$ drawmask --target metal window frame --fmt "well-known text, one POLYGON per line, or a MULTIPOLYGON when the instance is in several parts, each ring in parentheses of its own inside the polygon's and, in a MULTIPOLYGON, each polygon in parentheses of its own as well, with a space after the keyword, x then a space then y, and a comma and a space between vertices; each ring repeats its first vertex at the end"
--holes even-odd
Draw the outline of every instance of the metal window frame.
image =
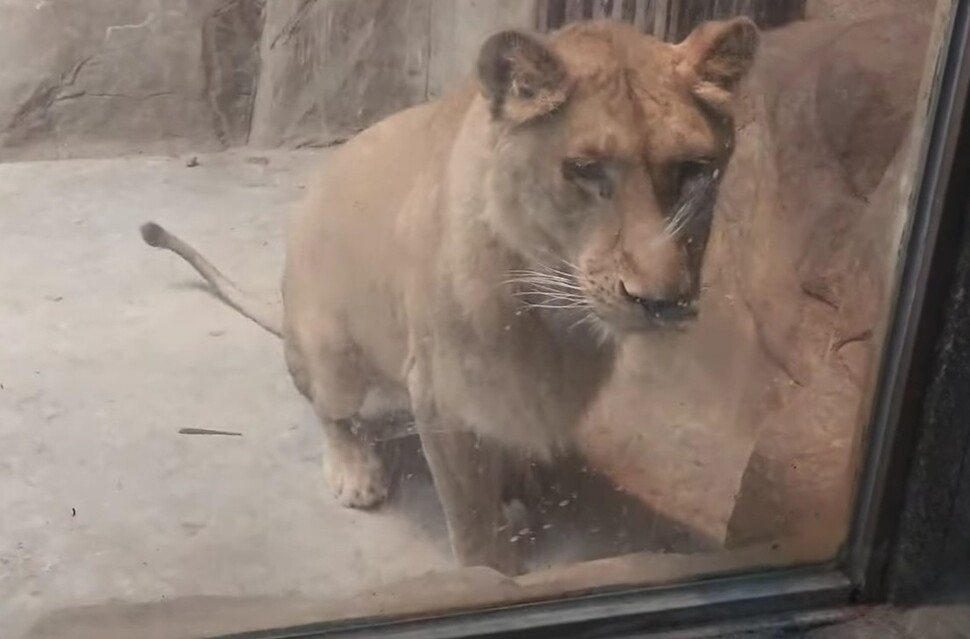
POLYGON ((937 68, 921 162, 922 169, 908 233, 904 243, 892 320, 883 354, 849 536, 842 555, 829 564, 750 573, 658 587, 632 589, 418 620, 354 620, 230 635, 235 639, 306 639, 328 637, 369 637, 395 639, 457 639, 469 637, 521 638, 628 637, 731 621, 746 625, 767 617, 783 623, 811 622, 810 611, 838 609, 855 603, 881 601, 888 591, 887 572, 898 529, 898 520, 925 390, 933 368, 933 350, 941 331, 943 309, 954 272, 964 220, 970 182, 953 175, 954 158, 970 156, 970 110, 966 109, 970 66, 970 0, 956 0, 937 68))
POLYGON ((970 1, 958 0, 954 4, 951 24, 939 62, 936 85, 931 104, 920 184, 916 198, 909 236, 906 241, 892 321, 882 362, 865 457, 857 489, 854 519, 843 564, 865 600, 880 599, 887 589, 886 576, 896 537, 913 450, 918 437, 923 399, 933 373, 935 349, 943 328, 943 312, 956 270, 970 182, 953 173, 954 164, 970 155, 970 109, 966 109, 970 78, 970 1))

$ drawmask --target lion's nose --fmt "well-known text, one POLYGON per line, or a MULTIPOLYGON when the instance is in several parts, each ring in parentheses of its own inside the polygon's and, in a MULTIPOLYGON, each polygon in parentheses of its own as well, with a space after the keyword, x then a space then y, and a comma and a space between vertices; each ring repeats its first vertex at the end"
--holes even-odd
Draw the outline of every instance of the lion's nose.
POLYGON ((640 307, 650 316, 656 319, 672 321, 681 321, 691 319, 697 316, 698 312, 696 306, 688 296, 664 297, 645 296, 631 293, 621 280, 620 285, 621 293, 627 301, 640 307))

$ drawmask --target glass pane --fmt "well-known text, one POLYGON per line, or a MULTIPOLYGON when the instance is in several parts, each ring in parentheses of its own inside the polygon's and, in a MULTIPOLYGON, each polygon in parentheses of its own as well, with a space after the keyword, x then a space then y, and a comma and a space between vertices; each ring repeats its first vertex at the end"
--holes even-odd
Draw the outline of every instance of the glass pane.
POLYGON ((96 3, 0 2, 0 272, 7 274, 0 295, 0 637, 200 636, 342 619, 423 615, 560 598, 597 588, 648 585, 830 560, 843 543, 920 160, 934 73, 952 11, 952 0, 622 0, 455 1, 105 0, 96 3))

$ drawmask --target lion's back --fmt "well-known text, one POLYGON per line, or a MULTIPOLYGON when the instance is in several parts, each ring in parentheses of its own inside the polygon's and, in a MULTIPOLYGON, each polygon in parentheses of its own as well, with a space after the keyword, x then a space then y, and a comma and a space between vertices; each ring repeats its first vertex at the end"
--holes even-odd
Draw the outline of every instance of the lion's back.
POLYGON ((352 339, 373 349, 371 358, 388 373, 397 371, 404 356, 405 330, 400 314, 389 311, 401 307, 401 278, 407 258, 407 248, 401 240, 400 216, 410 200, 441 178, 443 150, 453 141, 469 99, 465 93, 459 93, 446 100, 419 105, 397 113, 368 128, 328 156, 308 187, 308 197, 294 212, 288 224, 286 269, 283 284, 287 323, 312 332, 326 315, 337 319, 353 333, 352 339))

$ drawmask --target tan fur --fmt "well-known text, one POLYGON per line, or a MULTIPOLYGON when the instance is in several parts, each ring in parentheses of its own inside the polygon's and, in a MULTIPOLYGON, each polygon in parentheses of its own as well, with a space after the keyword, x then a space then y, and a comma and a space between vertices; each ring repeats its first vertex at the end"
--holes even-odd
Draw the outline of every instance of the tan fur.
POLYGON ((445 100, 404 111, 367 130, 340 150, 289 225, 283 292, 285 356, 296 386, 313 404, 327 432, 326 476, 339 501, 349 506, 372 507, 387 494, 386 480, 362 406, 369 395, 391 390, 407 396, 444 507, 455 552, 464 564, 487 564, 511 573, 521 569, 501 506, 517 469, 531 459, 547 460, 570 444, 573 428, 613 370, 616 339, 630 332, 683 328, 699 303, 699 275, 718 178, 731 154, 733 138, 730 104, 735 85, 752 63, 758 34, 750 20, 705 24, 680 45, 667 45, 621 24, 607 22, 572 25, 545 40, 514 32, 499 33, 483 46, 477 80, 445 100), (702 184, 688 199, 684 194, 690 184, 702 184))

